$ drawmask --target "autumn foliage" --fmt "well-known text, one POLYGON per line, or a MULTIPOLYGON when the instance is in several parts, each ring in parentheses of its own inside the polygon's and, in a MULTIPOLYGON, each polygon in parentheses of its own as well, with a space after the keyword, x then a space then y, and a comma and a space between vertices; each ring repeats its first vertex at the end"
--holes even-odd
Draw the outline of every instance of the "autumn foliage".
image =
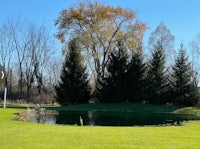
POLYGON ((105 74, 109 59, 109 55, 114 51, 116 46, 119 41, 124 43, 127 48, 132 54, 138 45, 142 43, 143 36, 147 26, 143 23, 138 21, 136 14, 134 11, 120 7, 114 8, 116 7, 106 6, 97 2, 93 3, 89 1, 85 3, 79 3, 76 7, 72 7, 66 10, 62 10, 59 16, 55 22, 58 29, 56 36, 65 46, 66 41, 67 42, 69 37, 73 37, 78 38, 78 41, 83 53, 85 54, 85 58, 92 74, 96 87, 99 83, 105 75, 105 74))
MULTIPOLYGON (((171 53, 173 53, 174 37, 164 24, 162 22, 151 35, 149 39, 149 48, 152 56, 148 59, 144 60, 143 43, 143 37, 146 30, 146 25, 142 22, 138 21, 136 14, 133 10, 116 7, 107 6, 97 2, 88 1, 84 3, 80 3, 76 6, 61 11, 59 17, 54 21, 57 28, 57 32, 56 37, 62 42, 64 53, 68 52, 71 50, 66 48, 70 39, 76 39, 76 43, 80 50, 80 53, 84 58, 83 64, 87 66, 85 71, 89 73, 90 83, 94 85, 90 98, 100 102, 142 102, 156 104, 177 104, 186 105, 186 102, 181 102, 182 98, 173 96, 177 94, 174 87, 170 86, 173 73, 168 58, 171 58, 171 53), (173 99, 179 100, 175 102, 173 99)), ((187 105, 194 105, 198 103, 197 86, 194 82, 194 77, 192 73, 186 82, 192 85, 190 92, 183 98, 187 101, 187 105)), ((75 82, 75 80, 71 78, 70 82, 75 82)), ((82 83, 77 81, 77 86, 82 83)), ((72 60, 69 64, 74 64, 72 60)), ((71 102, 73 104, 79 101, 71 102)), ((70 86, 66 92, 72 87, 70 86)), ((74 94, 78 89, 76 88, 74 94)), ((193 71, 192 68, 189 70, 193 71)), ((73 99, 77 97, 74 96, 73 99)))

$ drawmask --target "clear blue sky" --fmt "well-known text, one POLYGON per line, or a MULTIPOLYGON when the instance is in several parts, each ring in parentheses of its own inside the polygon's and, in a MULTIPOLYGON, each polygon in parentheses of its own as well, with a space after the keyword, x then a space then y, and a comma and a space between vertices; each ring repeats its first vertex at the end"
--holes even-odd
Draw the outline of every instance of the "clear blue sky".
MULTIPOLYGON (((176 41, 176 47, 182 40, 186 45, 192 41, 197 33, 200 33, 200 0, 98 0, 98 1, 114 6, 121 6, 124 8, 130 8, 136 11, 140 20, 144 22, 149 26, 149 30, 146 32, 145 41, 149 37, 149 33, 155 29, 160 22, 164 22, 171 32, 175 37, 176 41)), ((1 0, 0 3, 1 8, 0 9, 0 22, 4 20, 7 17, 15 18, 19 17, 23 20, 29 21, 38 24, 45 24, 51 31, 55 32, 54 20, 58 17, 59 13, 62 9, 66 9, 70 7, 83 0, 73 0, 75 1, 69 0, 1 0)))

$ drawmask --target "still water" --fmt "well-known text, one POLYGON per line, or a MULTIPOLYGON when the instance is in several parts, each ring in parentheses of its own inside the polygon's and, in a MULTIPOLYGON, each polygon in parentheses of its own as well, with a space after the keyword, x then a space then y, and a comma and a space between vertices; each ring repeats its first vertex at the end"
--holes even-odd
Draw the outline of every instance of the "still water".
POLYGON ((81 125, 80 123, 80 119, 82 119, 83 123, 83 125, 98 126, 136 126, 157 125, 181 125, 183 121, 194 120, 200 120, 200 116, 198 115, 183 114, 161 113, 145 113, 125 112, 121 112, 99 111, 62 111, 50 110, 41 109, 37 110, 27 110, 26 112, 19 114, 18 118, 16 119, 31 122, 43 123, 48 124, 52 124, 73 125, 81 125))

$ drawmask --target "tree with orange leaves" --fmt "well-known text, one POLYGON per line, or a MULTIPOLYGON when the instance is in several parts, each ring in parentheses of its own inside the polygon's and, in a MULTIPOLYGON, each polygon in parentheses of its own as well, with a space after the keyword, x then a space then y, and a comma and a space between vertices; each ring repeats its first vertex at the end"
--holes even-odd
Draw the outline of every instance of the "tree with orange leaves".
POLYGON ((97 2, 92 3, 91 1, 88 1, 84 3, 79 3, 76 7, 72 7, 68 9, 61 11, 60 16, 56 19, 55 24, 58 30, 56 36, 65 46, 69 40, 69 38, 74 37, 78 40, 79 45, 82 49, 82 53, 86 58, 86 62, 91 70, 95 84, 96 89, 106 74, 107 65, 109 60, 109 55, 114 51, 116 46, 119 41, 125 45, 126 49, 130 50, 130 53, 134 54, 137 47, 141 45, 144 33, 146 29, 146 25, 143 23, 138 21, 136 14, 134 11, 120 7, 116 7, 106 6, 97 2))

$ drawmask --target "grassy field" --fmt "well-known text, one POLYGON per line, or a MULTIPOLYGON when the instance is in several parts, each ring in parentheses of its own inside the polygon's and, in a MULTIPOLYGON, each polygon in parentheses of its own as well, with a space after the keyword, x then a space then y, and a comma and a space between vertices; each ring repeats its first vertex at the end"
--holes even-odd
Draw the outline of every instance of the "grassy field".
MULTIPOLYGON (((100 148, 105 149, 105 148, 112 149, 130 149, 128 148, 138 149, 142 148, 147 149, 165 149, 173 148, 188 149, 199 148, 200 144, 200 121, 194 121, 186 123, 184 126, 152 127, 154 126, 144 127, 88 127, 70 126, 48 125, 34 123, 22 122, 11 120, 20 112, 24 109, 13 108, 3 109, 1 107, 0 112, 0 148, 4 149, 15 148, 15 149, 20 148, 37 148, 46 149, 50 148, 54 149, 69 148, 75 149, 80 148, 86 149, 89 148, 96 149, 100 148)), ((162 110, 166 112, 173 112, 182 113, 190 111, 197 113, 199 112, 199 108, 185 108, 169 106, 157 106, 151 105, 147 105, 146 110, 154 109, 156 111, 162 110)), ((125 103, 120 109, 118 104, 111 105, 107 104, 98 104, 93 106, 92 110, 106 110, 107 108, 110 110, 132 110, 128 108, 125 109, 125 103)), ((60 109, 71 110, 78 108, 82 110, 92 106, 86 105, 80 106, 79 104, 78 107, 74 106, 60 108, 60 109)), ((130 105, 130 108, 136 107, 140 109, 142 108, 137 106, 145 106, 143 105, 139 105, 130 105)))

